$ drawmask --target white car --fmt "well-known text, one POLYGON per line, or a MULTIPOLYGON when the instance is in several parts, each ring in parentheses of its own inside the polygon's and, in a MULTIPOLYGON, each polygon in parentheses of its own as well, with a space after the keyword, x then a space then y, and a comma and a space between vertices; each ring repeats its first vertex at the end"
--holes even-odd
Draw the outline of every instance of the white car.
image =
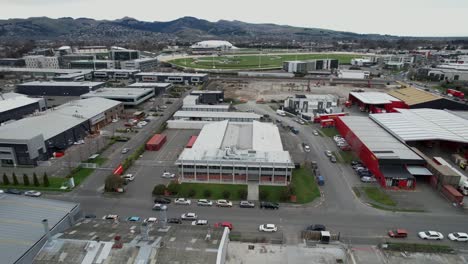
POLYGON ((106 215, 102 217, 102 219, 107 220, 116 220, 120 217, 118 215, 108 214, 110 215, 106 215))
POLYGON ((448 234, 448 238, 453 241, 466 242, 468 242, 468 235, 467 233, 459 232, 453 232, 455 233, 450 233, 448 234))
POLYGON ((232 202, 227 200, 221 199, 219 200, 217 200, 216 205, 216 206, 221 207, 232 207, 232 202))
POLYGON ((192 223, 190 224, 195 225, 206 225, 208 224, 208 220, 195 220, 197 221, 192 221, 192 223))
POLYGON ((276 225, 272 224, 264 224, 259 226, 259 231, 266 232, 276 232, 277 230, 277 229, 276 225))
POLYGON ((185 213, 181 215, 181 219, 184 220, 197 220, 198 218, 198 216, 194 213, 185 213))
POLYGON ((304 151, 306 152, 310 152, 311 150, 309 145, 304 145, 304 151))
POLYGON ((332 156, 332 152, 330 150, 326 150, 325 153, 325 154, 327 157, 331 157, 332 156))
POLYGON ((424 232, 419 232, 418 235, 421 239, 430 240, 441 240, 445 237, 440 232, 434 231, 422 231, 424 232))
POLYGON ((112 119, 112 123, 114 123, 118 122, 118 119, 112 119))
POLYGON ((129 152, 131 150, 128 148, 123 148, 121 152, 123 154, 125 154, 129 152))
POLYGON ((197 203, 197 205, 202 206, 212 206, 213 204, 213 202, 209 200, 205 199, 199 199, 197 203))
POLYGON ((133 181, 135 178, 136 177, 132 174, 125 174, 127 175, 123 175, 122 178, 129 181, 133 181))
POLYGON ((152 210, 159 211, 165 211, 167 210, 167 206, 162 204, 156 203, 155 205, 154 203, 152 210))
POLYGON ((157 218, 155 217, 150 217, 146 219, 143 221, 146 223, 156 223, 157 222, 157 218))
POLYGON ((368 176, 364 176, 362 177, 361 178, 361 182, 368 183, 372 182, 376 182, 377 181, 376 178, 368 176))
POLYGON ((184 205, 191 205, 191 201, 190 199, 182 198, 176 198, 174 202, 175 204, 184 205))
POLYGON ((168 172, 164 172, 161 176, 163 178, 174 178, 175 176, 175 174, 173 173, 168 172))
POLYGON ((317 130, 313 130, 312 134, 313 132, 313 135, 318 136, 319 134, 317 130))
POLYGON ((27 191, 23 194, 26 196, 34 197, 38 197, 41 196, 41 192, 32 190, 28 190, 30 191, 27 191))

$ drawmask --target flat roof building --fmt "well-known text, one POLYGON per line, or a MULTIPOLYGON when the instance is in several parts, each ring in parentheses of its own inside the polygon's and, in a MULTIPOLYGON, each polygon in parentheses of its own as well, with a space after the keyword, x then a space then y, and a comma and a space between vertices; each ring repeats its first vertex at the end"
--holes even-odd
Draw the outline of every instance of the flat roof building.
POLYGON ((208 81, 208 74, 189 73, 179 72, 142 72, 135 75, 136 79, 141 82, 164 82, 180 84, 191 84, 189 85, 201 84, 208 81))
POLYGON ((24 95, 15 93, 5 93, 0 96, 0 124, 12 120, 17 120, 22 118, 27 115, 33 114, 35 112, 44 111, 46 108, 46 101, 42 98, 30 98, 24 95))
POLYGON ((261 116, 257 114, 253 113, 243 112, 225 112, 203 111, 177 111, 173 116, 174 120, 197 121, 208 121, 212 122, 228 120, 234 122, 251 122, 255 120, 259 121, 261 116))
POLYGON ((288 151, 284 152, 278 127, 271 123, 264 123, 256 121, 241 123, 237 123, 226 120, 205 125, 191 148, 185 148, 176 162, 182 181, 233 183, 246 183, 250 181, 256 181, 262 184, 273 184, 286 185, 290 182, 294 164, 288 151))
POLYGON ((349 101, 353 104, 357 104, 361 111, 374 113, 389 112, 394 111, 393 109, 398 107, 403 108, 407 107, 404 102, 392 96, 387 93, 377 92, 350 92, 349 97, 349 101))
POLYGON ((71 82, 61 81, 57 82, 53 81, 34 81, 25 83, 18 84, 16 88, 16 92, 28 95, 41 96, 79 96, 88 92, 96 90, 99 88, 104 87, 105 83, 103 82, 92 82, 88 81, 80 82, 71 82))
POLYGON ((154 82, 156 83, 148 82, 138 82, 128 85, 129 88, 150 88, 154 89, 155 95, 163 94, 173 87, 173 84, 171 83, 162 83, 154 82))
POLYGON ((158 62, 157 58, 142 58, 138 59, 125 61, 121 61, 120 64, 121 69, 131 69, 143 71, 148 71, 153 70, 157 67, 158 63, 158 62))
POLYGON ((126 106, 136 106, 140 104, 154 96, 154 89, 148 88, 102 88, 79 96, 83 99, 97 97, 109 99, 121 102, 126 106))
POLYGON ((4 67, 0 67, 0 78, 9 79, 39 79, 37 78, 44 79, 52 79, 56 77, 61 76, 72 74, 83 74, 86 80, 90 80, 92 76, 91 74, 91 70, 66 69, 57 69, 35 68, 26 68, 4 67))
POLYGON ((139 73, 140 71, 139 70, 131 69, 101 69, 93 71, 93 74, 94 78, 107 80, 108 79, 131 79, 135 78, 135 74, 139 73))
POLYGON ((400 108, 408 108, 412 109, 419 108, 444 109, 453 110, 468 110, 468 104, 464 102, 458 101, 445 97, 440 96, 414 87, 408 87, 394 90, 388 93, 390 95, 404 102, 408 106, 400 108))
POLYGON ((308 95, 301 94, 297 94, 293 97, 289 97, 285 99, 283 104, 284 110, 289 112, 301 114, 302 117, 306 119, 312 120, 315 114, 326 113, 330 113, 341 112, 341 109, 338 109, 338 97, 334 95, 328 94, 306 94, 308 95))

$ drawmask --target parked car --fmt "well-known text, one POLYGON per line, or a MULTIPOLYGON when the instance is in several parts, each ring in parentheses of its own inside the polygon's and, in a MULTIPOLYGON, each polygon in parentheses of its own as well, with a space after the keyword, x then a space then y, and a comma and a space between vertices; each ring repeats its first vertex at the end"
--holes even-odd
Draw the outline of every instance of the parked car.
POLYGON ((388 231, 388 233, 389 237, 396 238, 406 238, 408 236, 408 232, 404 229, 395 229, 397 230, 392 230, 388 231))
POLYGON ((305 152, 310 152, 311 150, 310 146, 307 144, 303 143, 303 147, 305 152))
POLYGON ((190 224, 195 225, 206 225, 208 224, 208 220, 197 220, 195 221, 194 221, 190 224))
POLYGON ((319 134, 317 130, 313 130, 312 133, 313 135, 318 136, 319 134))
POLYGON ((140 217, 136 216, 131 216, 127 218, 127 221, 134 222, 139 222, 141 220, 140 217))
POLYGON ((466 242, 468 241, 468 235, 467 233, 459 232, 453 232, 455 233, 450 233, 449 232, 448 237, 451 241, 466 242))
POLYGON ((197 203, 197 205, 202 206, 212 206, 213 204, 213 202, 209 200, 205 199, 199 199, 197 203))
POLYGON ((216 205, 216 206, 221 207, 232 207, 232 202, 227 200, 221 199, 219 200, 217 200, 216 205))
POLYGON ((264 224, 259 226, 259 231, 264 232, 275 232, 279 229, 275 226, 277 225, 271 224, 264 224))
POLYGON ((84 217, 87 219, 95 219, 96 217, 96 215, 94 214, 86 214, 84 217))
POLYGON ((180 218, 169 218, 167 221, 167 223, 181 224, 182 222, 180 218))
POLYGON ((163 178, 174 178, 175 176, 175 174, 173 173, 168 172, 164 172, 161 176, 163 178))
POLYGON ((218 222, 220 223, 215 223, 214 226, 215 228, 226 227, 230 229, 231 231, 233 230, 233 226, 231 222, 218 222))
POLYGON ((23 194, 26 196, 35 197, 39 197, 41 196, 41 192, 32 190, 28 190, 30 191, 27 191, 23 194))
POLYGON ((157 218, 155 217, 150 217, 146 219, 143 221, 146 223, 156 223, 157 222, 157 218))
POLYGON ((375 182, 377 181, 376 178, 369 176, 365 176, 361 177, 361 182, 368 183, 375 182))
POLYGON ((255 206, 256 205, 252 202, 248 201, 240 201, 239 206, 242 208, 254 208, 255 206))
POLYGON ((171 203, 171 199, 162 197, 156 197, 154 201, 154 203, 165 204, 169 204, 171 203))
POLYGON ((9 194, 22 195, 23 193, 23 191, 16 189, 8 189, 3 192, 9 194))
POLYGON ((330 150, 326 150, 325 153, 325 154, 327 157, 331 157, 333 155, 331 151, 330 150))
POLYGON ((190 199, 182 198, 176 198, 174 202, 175 204, 184 205, 191 205, 191 201, 190 199))
POLYGON ((351 161, 351 166, 358 165, 362 165, 362 162, 360 161, 351 161))
POLYGON ((332 163, 336 163, 337 161, 336 157, 333 155, 332 154, 329 158, 332 163))
POLYGON ((422 231, 424 232, 419 232, 418 235, 421 239, 430 240, 441 240, 445 237, 440 232, 434 231, 422 231))
POLYGON ((261 208, 270 209, 279 209, 279 205, 278 203, 270 202, 260 202, 260 208, 263 209, 261 208))
POLYGON ((131 150, 128 148, 123 148, 121 152, 123 154, 125 154, 129 152, 131 150))
POLYGON ((185 213, 181 215, 181 219, 184 220, 197 220, 198 216, 194 213, 185 213))
POLYGON ((136 177, 132 174, 125 174, 127 175, 123 175, 122 178, 125 180, 129 181, 133 181, 135 178, 136 177))
POLYGON ((326 227, 324 225, 320 224, 315 224, 317 225, 311 225, 306 228, 306 230, 311 231, 326 231, 326 227))
POLYGON ((165 211, 167 210, 167 206, 162 204, 157 203, 153 205, 152 210, 161 211, 165 211))
POLYGON ((108 220, 116 220, 120 217, 117 215, 113 214, 109 214, 102 217, 104 218, 101 219, 108 220))

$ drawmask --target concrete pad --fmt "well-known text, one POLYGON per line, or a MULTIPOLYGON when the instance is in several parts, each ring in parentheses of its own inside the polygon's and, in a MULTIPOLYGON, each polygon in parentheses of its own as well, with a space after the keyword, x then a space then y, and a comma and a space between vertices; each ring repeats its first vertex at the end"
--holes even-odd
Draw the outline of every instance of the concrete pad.
POLYGON ((248 182, 248 195, 247 199, 253 201, 258 201, 259 199, 259 184, 256 182, 248 182))

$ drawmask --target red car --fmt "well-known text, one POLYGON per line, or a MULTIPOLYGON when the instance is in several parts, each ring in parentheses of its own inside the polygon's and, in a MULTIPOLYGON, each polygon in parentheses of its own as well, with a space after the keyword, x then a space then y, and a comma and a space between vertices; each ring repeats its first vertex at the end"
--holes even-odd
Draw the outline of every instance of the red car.
POLYGON ((395 229, 397 230, 392 230, 388 231, 388 235, 393 238, 406 238, 408 234, 408 232, 404 229, 395 229))
POLYGON ((228 227, 231 231, 233 228, 233 227, 232 223, 228 222, 218 222, 220 223, 215 223, 214 226, 215 228, 228 227))

